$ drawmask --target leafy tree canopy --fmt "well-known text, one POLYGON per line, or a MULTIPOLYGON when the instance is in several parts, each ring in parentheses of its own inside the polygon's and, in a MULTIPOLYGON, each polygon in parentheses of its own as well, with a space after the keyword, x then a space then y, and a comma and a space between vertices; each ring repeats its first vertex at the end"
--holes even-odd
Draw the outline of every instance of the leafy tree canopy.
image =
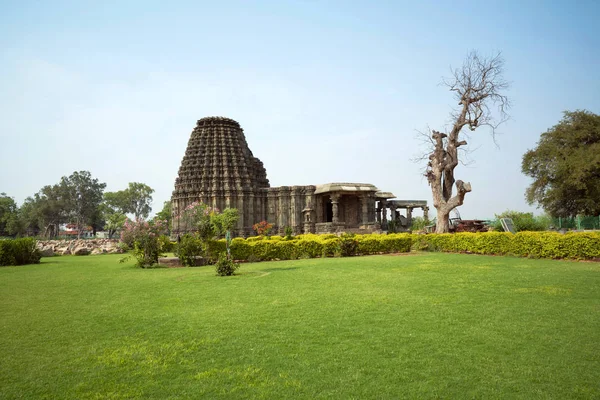
POLYGON ((9 197, 6 193, 0 193, 0 236, 4 236, 8 234, 7 226, 9 222, 14 216, 17 212, 18 209, 16 203, 13 198, 9 197))
POLYGON ((129 191, 130 195, 131 212, 135 215, 136 218, 147 218, 151 211, 152 193, 154 193, 154 189, 143 183, 131 182, 127 190, 129 191))
POLYGON ((43 236, 52 237, 58 235, 58 226, 62 223, 69 221, 70 209, 70 200, 64 186, 58 184, 53 185, 45 185, 41 190, 32 197, 27 198, 21 208, 30 228, 35 232, 41 233, 43 236))
POLYGON ((71 220, 76 222, 80 234, 84 225, 95 225, 99 219, 98 209, 103 199, 103 193, 106 183, 100 183, 97 178, 92 178, 90 171, 76 171, 68 177, 61 177, 60 189, 64 197, 64 210, 68 212, 71 220))
POLYGON ((536 216, 529 212, 523 212, 512 210, 506 210, 505 212, 495 215, 496 219, 492 225, 495 231, 504 232, 500 219, 504 218, 508 218, 512 219, 515 228, 517 232, 524 231, 544 231, 550 228, 552 221, 548 215, 536 216))
POLYGON ((554 217, 563 217, 574 216, 578 214, 593 215, 600 215, 600 116, 588 111, 565 112, 562 120, 546 132, 542 134, 536 148, 525 153, 522 162, 522 172, 535 180, 526 190, 526 199, 530 204, 537 203, 547 212, 554 217))
POLYGON ((131 182, 127 189, 115 192, 109 192, 105 193, 104 198, 106 204, 115 211, 125 214, 133 214, 136 220, 140 218, 147 218, 151 211, 152 195, 154 191, 152 188, 145 184, 136 182, 131 182))

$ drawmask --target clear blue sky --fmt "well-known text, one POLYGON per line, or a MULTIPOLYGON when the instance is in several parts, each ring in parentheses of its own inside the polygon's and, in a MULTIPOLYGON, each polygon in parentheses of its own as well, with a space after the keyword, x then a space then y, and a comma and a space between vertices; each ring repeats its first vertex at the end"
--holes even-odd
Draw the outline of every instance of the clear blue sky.
POLYGON ((485 218, 508 209, 534 211, 523 199, 528 180, 519 172, 523 152, 535 146, 540 134, 558 122, 564 110, 586 109, 600 114, 600 1, 407 2, 397 1, 170 1, 37 2, 0 0, 0 188, 19 203, 47 184, 52 184, 76 170, 88 170, 107 185, 107 191, 124 189, 130 181, 144 182, 155 189, 154 212, 170 197, 189 136, 199 118, 214 115, 230 117, 241 123, 252 152, 264 162, 272 186, 348 181, 372 183, 402 199, 432 199, 422 172, 424 166, 410 161, 421 152, 416 130, 445 128, 453 102, 451 94, 437 83, 473 49, 487 56, 501 50, 506 62, 506 78, 511 81, 512 119, 500 129, 496 147, 487 131, 478 131, 470 136, 472 165, 458 168, 456 178, 471 182, 473 189, 460 209, 463 218, 485 218))

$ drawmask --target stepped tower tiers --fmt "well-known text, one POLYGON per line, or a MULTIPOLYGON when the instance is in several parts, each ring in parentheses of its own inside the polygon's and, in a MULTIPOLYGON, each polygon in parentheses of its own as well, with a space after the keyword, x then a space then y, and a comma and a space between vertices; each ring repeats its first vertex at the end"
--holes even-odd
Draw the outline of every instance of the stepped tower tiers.
POLYGON ((253 224, 266 219, 266 191, 261 189, 269 188, 269 184, 263 164, 258 158, 254 157, 247 144, 244 133, 238 122, 228 118, 218 117, 207 117, 199 120, 189 139, 186 151, 181 164, 172 197, 172 207, 174 219, 173 231, 178 234, 187 230, 181 218, 177 218, 189 204, 199 201, 222 210, 228 207, 238 209, 240 213, 237 235, 251 234, 253 224))
POLYGON ((270 187, 263 164, 258 158, 254 157, 248 146, 243 131, 238 122, 224 117, 208 117, 199 120, 191 135, 179 171, 172 196, 173 234, 179 235, 191 229, 180 216, 187 206, 195 201, 199 201, 222 210, 228 207, 238 209, 240 217, 233 236, 248 236, 253 234, 252 226, 261 221, 266 221, 274 225, 273 234, 284 234, 288 226, 294 233, 373 232, 387 229, 388 215, 395 224, 395 229, 410 230, 413 209, 422 209, 426 217, 428 212, 427 202, 422 200, 390 200, 396 197, 391 192, 381 192, 374 185, 366 183, 332 183, 321 185, 270 187), (406 216, 400 214, 404 209, 406 216))

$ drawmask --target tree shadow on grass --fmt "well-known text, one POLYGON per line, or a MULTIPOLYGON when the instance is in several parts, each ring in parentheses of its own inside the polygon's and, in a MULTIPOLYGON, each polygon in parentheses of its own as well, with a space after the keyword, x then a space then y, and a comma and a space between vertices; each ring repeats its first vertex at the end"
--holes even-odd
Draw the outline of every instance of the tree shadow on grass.
POLYGON ((269 275, 273 272, 295 270, 299 267, 280 268, 276 267, 274 268, 270 268, 261 270, 249 271, 245 271, 235 272, 234 276, 242 278, 257 278, 264 277, 269 275))
POLYGON ((262 270, 266 272, 287 271, 300 269, 297 267, 289 267, 285 268, 279 267, 275 267, 273 268, 269 268, 262 270))

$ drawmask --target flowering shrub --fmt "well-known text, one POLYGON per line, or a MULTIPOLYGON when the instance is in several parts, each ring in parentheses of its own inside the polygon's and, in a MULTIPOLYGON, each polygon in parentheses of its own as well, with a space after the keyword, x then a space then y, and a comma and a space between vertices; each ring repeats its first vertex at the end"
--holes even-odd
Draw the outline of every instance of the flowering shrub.
POLYGON ((211 218, 215 215, 219 214, 219 209, 211 207, 199 201, 195 201, 187 206, 182 213, 181 221, 185 231, 196 231, 203 240, 211 239, 215 234, 214 227, 211 218))
POLYGON ((159 258, 164 250, 165 241, 160 239, 167 231, 167 222, 160 220, 155 220, 151 222, 146 221, 140 218, 135 221, 126 220, 121 236, 121 241, 129 247, 133 249, 131 255, 121 259, 121 263, 133 256, 137 261, 137 266, 144 268, 149 267, 157 263, 159 258))
POLYGON ((254 231, 260 236, 264 236, 262 235, 268 236, 271 231, 273 224, 271 224, 266 221, 261 221, 261 222, 254 224, 253 227, 254 231))

